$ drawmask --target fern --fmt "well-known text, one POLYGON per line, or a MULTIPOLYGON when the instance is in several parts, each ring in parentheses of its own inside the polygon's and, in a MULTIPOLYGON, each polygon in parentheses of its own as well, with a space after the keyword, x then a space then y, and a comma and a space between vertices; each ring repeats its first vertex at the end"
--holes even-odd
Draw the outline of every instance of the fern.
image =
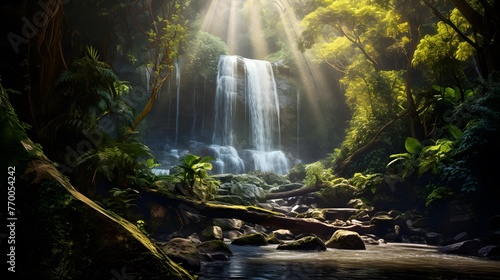
POLYGON ((146 165, 149 166, 151 161, 156 162, 156 160, 150 149, 142 143, 136 142, 119 142, 111 140, 107 140, 101 145, 95 149, 89 151, 81 156, 78 161, 78 168, 86 171, 85 174, 92 174, 91 184, 96 184, 100 181, 104 180, 110 182, 115 182, 122 186, 127 186, 133 183, 138 170, 144 171, 146 165))
POLYGON ((121 115, 128 125, 133 124, 134 114, 132 109, 121 99, 130 89, 126 82, 120 80, 108 64, 99 60, 99 56, 97 50, 92 47, 88 47, 84 56, 75 60, 70 66, 69 69, 61 73, 56 80, 56 89, 60 91, 65 97, 65 113, 58 118, 54 124, 56 130, 70 127, 77 131, 92 128, 96 126, 98 121, 104 116, 110 114, 121 115))

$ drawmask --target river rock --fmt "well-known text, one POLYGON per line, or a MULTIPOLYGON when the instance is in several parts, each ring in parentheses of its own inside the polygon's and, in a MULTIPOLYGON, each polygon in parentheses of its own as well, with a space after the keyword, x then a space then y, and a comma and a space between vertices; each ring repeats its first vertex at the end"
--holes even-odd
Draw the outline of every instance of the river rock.
POLYGON ((286 229, 281 229, 273 231, 271 236, 273 236, 280 240, 294 240, 295 238, 295 237, 291 231, 286 229))
POLYGON ((475 239, 473 240, 469 240, 451 244, 450 245, 442 246, 439 250, 440 252, 450 254, 454 254, 472 256, 476 256, 481 248, 482 248, 483 243, 479 240, 475 239))
POLYGON ((345 230, 337 230, 325 244, 329 248, 343 249, 354 250, 365 250, 366 248, 364 243, 362 239, 358 233, 353 231, 345 230))
POLYGON ((315 236, 306 236, 294 241, 289 242, 278 245, 277 250, 302 250, 323 251, 327 250, 327 248, 324 242, 319 238, 315 236))
POLYGON ((232 240, 231 244, 236 245, 246 245, 259 246, 263 246, 268 245, 267 239, 265 235, 261 233, 253 233, 245 235, 244 235, 240 237, 233 240, 232 240))
POLYGON ((275 236, 271 236, 267 239, 269 245, 270 244, 280 244, 284 243, 284 242, 280 240, 276 237, 275 236))
POLYGON ((479 257, 487 257, 491 259, 500 259, 500 247, 498 246, 492 245, 488 245, 479 249, 478 254, 479 257))
POLYGON ((172 260, 178 263, 181 263, 183 267, 189 270, 194 271, 200 271, 200 258, 198 250, 194 244, 190 240, 181 238, 174 238, 163 245, 161 248, 172 260))
POLYGON ((224 238, 231 240, 233 240, 242 236, 244 234, 237 230, 231 230, 229 231, 225 231, 223 232, 224 238))
POLYGON ((218 226, 223 230, 238 230, 242 227, 243 223, 241 220, 232 218, 224 219, 226 218, 214 218, 213 221, 214 226, 218 226))
POLYGON ((202 231, 199 236, 199 237, 201 241, 214 240, 222 240, 223 238, 223 233, 221 227, 217 226, 209 226, 202 230, 202 231))
POLYGON ((370 220, 370 224, 374 225, 376 229, 376 234, 382 236, 390 232, 394 232, 394 218, 393 218, 386 212, 377 212, 372 216, 370 220))
POLYGON ((230 257, 233 254, 227 244, 220 240, 212 240, 201 243, 197 247, 202 261, 228 261, 230 257))
POLYGON ((443 239, 442 234, 434 232, 428 232, 426 233, 425 234, 425 240, 428 245, 440 245, 443 243, 443 239))
POLYGON ((244 205, 252 205, 263 200, 265 196, 265 192, 262 187, 258 187, 257 185, 248 183, 244 184, 237 183, 235 184, 231 184, 230 190, 230 194, 239 196, 247 203, 244 205))

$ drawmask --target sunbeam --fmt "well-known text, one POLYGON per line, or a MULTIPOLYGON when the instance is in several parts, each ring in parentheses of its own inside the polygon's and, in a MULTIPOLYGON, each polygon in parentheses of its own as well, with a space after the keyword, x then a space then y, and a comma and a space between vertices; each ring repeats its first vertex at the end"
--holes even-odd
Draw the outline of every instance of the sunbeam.
MULTIPOLYGON (((298 38, 302 30, 298 19, 294 10, 291 6, 288 0, 282 0, 275 3, 277 7, 276 10, 279 14, 280 20, 288 42, 289 49, 293 56, 295 62, 298 67, 298 72, 301 80, 304 85, 305 92, 305 96, 308 100, 310 104, 319 104, 316 106, 321 106, 324 104, 331 104, 331 102, 318 102, 319 99, 330 98, 334 98, 334 94, 323 94, 331 91, 323 72, 318 68, 317 64, 313 64, 310 59, 307 59, 305 53, 301 53, 296 46, 298 38)), ((314 110, 314 116, 318 123, 325 119, 324 112, 323 110, 314 110)))
POLYGON ((239 15, 240 6, 239 1, 231 1, 211 0, 200 29, 211 34, 219 37, 226 42, 229 50, 229 54, 238 54, 238 29, 240 28, 239 15))

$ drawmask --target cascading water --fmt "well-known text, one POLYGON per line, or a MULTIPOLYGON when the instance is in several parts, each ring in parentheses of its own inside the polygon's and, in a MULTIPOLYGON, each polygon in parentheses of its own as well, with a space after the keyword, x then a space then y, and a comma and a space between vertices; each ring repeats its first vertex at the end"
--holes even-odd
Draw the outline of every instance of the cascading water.
POLYGON ((240 173, 253 170, 268 171, 280 174, 286 174, 289 169, 288 160, 283 152, 278 149, 281 143, 279 116, 279 102, 271 64, 266 61, 248 59, 236 56, 221 56, 218 66, 218 70, 213 143, 210 147, 218 160, 214 167, 219 172, 240 173))

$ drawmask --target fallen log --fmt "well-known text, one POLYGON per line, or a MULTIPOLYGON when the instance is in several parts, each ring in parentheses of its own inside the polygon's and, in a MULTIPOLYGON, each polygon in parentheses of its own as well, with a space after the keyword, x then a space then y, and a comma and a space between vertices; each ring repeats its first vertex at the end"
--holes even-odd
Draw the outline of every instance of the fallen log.
POLYGON ((157 193, 166 205, 172 207, 198 215, 204 216, 208 218, 233 218, 242 220, 251 223, 270 227, 274 229, 288 229, 295 234, 313 234, 325 240, 329 239, 334 232, 340 229, 351 230, 363 234, 372 232, 373 228, 370 226, 355 225, 345 226, 336 226, 322 222, 313 218, 296 218, 284 216, 283 214, 253 206, 226 205, 196 201, 157 193))
POLYGON ((265 199, 268 200, 280 198, 284 198, 298 196, 305 195, 309 193, 318 191, 327 186, 323 183, 319 177, 319 176, 315 175, 316 177, 316 183, 312 186, 304 186, 301 188, 294 190, 282 192, 274 193, 270 193, 266 194, 265 199))

